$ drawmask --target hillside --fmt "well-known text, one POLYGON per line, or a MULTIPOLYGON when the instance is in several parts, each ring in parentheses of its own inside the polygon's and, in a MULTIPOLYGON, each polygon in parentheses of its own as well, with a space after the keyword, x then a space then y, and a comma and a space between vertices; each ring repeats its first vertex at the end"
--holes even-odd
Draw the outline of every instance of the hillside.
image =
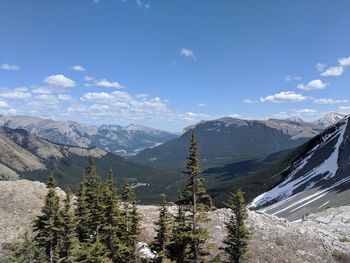
MULTIPOLYGON (((348 261, 338 261, 342 255, 344 260, 349 259, 350 243, 342 240, 350 235, 350 225, 348 220, 350 216, 350 206, 329 209, 322 213, 311 215, 304 221, 292 223, 278 217, 252 211, 249 212, 249 226, 255 231, 250 246, 252 256, 251 263, 259 263, 284 262, 288 263, 343 262, 348 261)), ((44 197, 47 191, 44 184, 25 180, 20 181, 0 182, 0 226, 0 257, 4 247, 8 244, 20 242, 25 232, 30 229, 31 222, 40 212, 44 197)), ((225 234, 224 222, 228 217, 226 209, 220 209, 209 212, 210 221, 205 225, 209 233, 212 245, 211 252, 213 256, 219 253, 218 248, 222 243, 222 238, 225 234)), ((142 232, 140 241, 149 243, 154 236, 154 223, 158 215, 158 206, 138 206, 139 210, 142 216, 142 232)), ((65 195, 58 189, 60 196, 65 195)), ((176 209, 172 206, 171 211, 176 209)))
POLYGON ((22 129, 26 130, 32 134, 48 140, 55 143, 83 147, 98 147, 106 151, 118 154, 124 156, 133 155, 145 148, 153 147, 163 143, 169 140, 177 137, 176 135, 165 131, 150 128, 137 125, 131 125, 124 127, 117 125, 111 125, 91 126, 71 121, 57 121, 35 117, 25 116, 0 116, 0 126, 3 126, 14 129, 22 129))
POLYGON ((350 165, 349 161, 350 147, 350 130, 349 115, 335 125, 330 127, 324 132, 310 141, 301 149, 293 154, 295 155, 294 161, 290 162, 286 168, 281 174, 281 182, 272 189, 262 194, 253 200, 251 207, 256 208, 264 207, 262 211, 293 220, 297 220, 308 214, 324 210, 328 207, 335 207, 349 204, 350 186, 350 165))
POLYGON ((160 194, 170 186, 174 186, 179 179, 178 174, 130 162, 121 157, 97 148, 89 149, 52 143, 23 130, 0 127, 0 175, 2 180, 14 180, 20 178, 46 182, 48 177, 51 173, 57 178, 60 186, 63 187, 69 185, 76 189, 77 184, 81 181, 87 160, 88 155, 93 157, 96 164, 97 170, 102 177, 106 177, 109 169, 111 168, 117 181, 121 182, 125 180, 138 187, 135 189, 141 200, 146 203, 153 202, 160 198, 160 194))
POLYGON ((270 119, 266 121, 254 121, 231 118, 222 118, 211 121, 204 121, 194 126, 188 127, 180 137, 153 148, 144 150, 136 155, 134 159, 136 161, 154 166, 161 166, 170 167, 174 169, 182 169, 183 165, 183 161, 186 157, 186 149, 190 135, 194 130, 199 144, 201 162, 204 168, 212 167, 234 162, 237 160, 261 158, 273 153, 293 148, 302 144, 326 128, 316 124, 299 121, 270 119))

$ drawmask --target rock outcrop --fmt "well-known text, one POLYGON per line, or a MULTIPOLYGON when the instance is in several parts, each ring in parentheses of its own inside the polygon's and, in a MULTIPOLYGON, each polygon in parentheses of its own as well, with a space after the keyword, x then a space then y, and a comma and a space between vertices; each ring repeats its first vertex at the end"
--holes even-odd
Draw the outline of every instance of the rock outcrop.
MULTIPOLYGON (((336 208, 327 209, 320 213, 309 216, 302 221, 292 222, 267 214, 249 211, 249 225, 254 232, 250 247, 252 255, 251 262, 289 262, 293 263, 302 262, 334 262, 342 256, 344 261, 350 250, 350 205, 336 208)), ((19 242, 26 231, 30 230, 31 222, 40 211, 47 189, 44 183, 23 180, 8 182, 0 181, 0 251, 2 244, 7 243, 19 242)), ((217 255, 225 233, 224 222, 229 218, 228 209, 219 209, 208 213, 211 220, 205 224, 211 238, 209 242, 213 245, 210 250, 212 255, 217 255)), ((151 241, 154 235, 154 223, 158 216, 158 206, 138 206, 143 218, 141 241, 147 243, 151 241)), ((57 189, 60 197, 64 198, 64 191, 57 189)), ((176 213, 176 207, 169 208, 172 213, 176 213)))

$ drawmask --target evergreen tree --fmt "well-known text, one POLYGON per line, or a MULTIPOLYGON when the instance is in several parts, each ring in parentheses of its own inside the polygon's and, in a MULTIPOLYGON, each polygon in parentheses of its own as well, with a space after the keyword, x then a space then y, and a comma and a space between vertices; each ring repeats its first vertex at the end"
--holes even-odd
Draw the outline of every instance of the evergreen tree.
POLYGON ((185 212, 182 202, 183 196, 180 194, 178 198, 178 209, 177 213, 175 217, 174 223, 171 235, 171 240, 170 244, 168 248, 169 254, 170 259, 175 261, 179 263, 184 263, 186 259, 187 250, 189 242, 189 235, 190 229, 187 224, 185 212))
POLYGON ((131 187, 130 186, 127 182, 124 182, 121 199, 123 203, 122 215, 124 222, 124 232, 127 236, 129 234, 131 222, 131 200, 135 199, 135 196, 133 196, 133 192, 131 187))
POLYGON ((88 206, 87 197, 85 193, 85 186, 83 182, 82 181, 79 185, 77 196, 77 206, 75 211, 76 215, 77 225, 76 230, 77 236, 80 242, 85 242, 89 241, 90 237, 89 235, 88 224, 90 212, 88 206))
POLYGON ((61 227, 60 254, 60 262, 69 263, 73 262, 76 251, 79 245, 76 235, 75 229, 76 227, 76 223, 73 211, 72 204, 72 193, 69 187, 66 190, 66 197, 64 201, 64 206, 61 212, 61 227))
POLYGON ((137 203, 135 194, 133 190, 131 188, 132 192, 131 206, 130 223, 130 237, 129 235, 130 240, 133 262, 138 262, 138 250, 137 252, 138 239, 141 231, 140 227, 140 223, 141 217, 137 209, 137 203))
POLYGON ((152 249, 158 253, 160 261, 164 259, 168 258, 169 255, 168 250, 170 241, 171 221, 171 215, 169 214, 168 207, 168 203, 164 194, 161 206, 159 212, 159 218, 157 222, 155 223, 156 227, 156 236, 154 241, 152 245, 152 249))
POLYGON ((122 198, 123 205, 122 216, 124 220, 124 227, 123 231, 124 235, 123 241, 124 240, 130 250, 130 257, 132 262, 137 262, 137 244, 138 238, 140 234, 140 227, 139 223, 141 218, 137 210, 137 203, 135 194, 133 190, 127 182, 125 182, 123 187, 122 198))
POLYGON ((124 259, 129 257, 130 251, 127 246, 123 240, 124 233, 123 232, 123 228, 124 222, 120 210, 120 204, 118 195, 115 184, 113 180, 112 172, 110 169, 108 176, 108 178, 104 186, 103 193, 103 206, 104 208, 103 223, 101 227, 101 242, 106 246, 109 251, 110 257, 114 262, 129 262, 124 259))
POLYGON ((56 182, 54 178, 50 176, 47 184, 48 190, 41 213, 34 222, 34 226, 33 227, 36 234, 34 239, 39 249, 44 248, 47 261, 51 263, 57 262, 58 258, 58 249, 59 235, 61 231, 60 226, 61 219, 60 218, 60 213, 59 198, 57 195, 55 190, 56 186, 56 182))
POLYGON ((102 191, 102 180, 98 175, 92 158, 89 157, 87 166, 85 172, 83 181, 79 188, 78 198, 77 219, 79 223, 77 231, 80 242, 89 242, 91 239, 95 241, 98 237, 103 220, 103 212, 102 191))
POLYGON ((80 253, 75 262, 80 263, 113 263, 113 261, 109 258, 108 251, 104 244, 100 242, 98 238, 94 241, 91 241, 85 244, 80 252, 80 253))
POLYGON ((203 177, 201 176, 201 172, 198 155, 198 144, 195 138, 194 132, 192 132, 189 149, 189 155, 187 159, 186 171, 184 173, 188 175, 188 182, 184 194, 184 203, 187 208, 189 216, 188 220, 190 225, 189 246, 188 258, 189 262, 199 263, 203 262, 205 253, 203 246, 208 238, 205 228, 200 227, 200 223, 207 220, 206 213, 205 213, 212 204, 211 198, 203 186, 203 177))
POLYGON ((223 242, 226 246, 222 249, 226 252, 228 258, 227 262, 236 263, 240 263, 247 259, 248 253, 248 244, 251 236, 251 232, 249 230, 246 226, 246 222, 248 215, 244 199, 244 194, 240 189, 235 193, 231 193, 227 205, 231 211, 231 215, 229 221, 225 223, 228 233, 223 242))
MULTIPOLYGON (((28 233, 26 233, 24 237, 24 242, 12 253, 4 258, 4 263, 47 263, 46 254, 45 256, 45 251, 43 248, 39 248, 35 242, 29 237, 28 233)), ((1 259, 0 257, 0 262, 2 262, 1 259)))

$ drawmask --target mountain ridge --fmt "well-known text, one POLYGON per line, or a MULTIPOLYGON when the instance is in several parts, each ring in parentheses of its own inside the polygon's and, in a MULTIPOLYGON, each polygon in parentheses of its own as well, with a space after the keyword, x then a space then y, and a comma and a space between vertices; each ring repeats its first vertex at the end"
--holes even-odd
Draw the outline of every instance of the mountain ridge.
POLYGON ((56 143, 82 147, 96 147, 124 156, 133 155, 145 148, 156 146, 166 141, 177 137, 177 135, 164 131, 138 125, 129 125, 124 127, 119 125, 108 125, 94 126, 82 124, 74 121, 56 121, 37 117, 23 116, 0 116, 0 126, 3 126, 14 129, 24 129, 35 135, 56 143))
POLYGON ((304 152, 282 172, 284 179, 277 186, 255 198, 251 204, 251 208, 260 208, 264 211, 279 216, 285 217, 292 220, 296 220, 311 212, 321 211, 329 206, 333 207, 348 204, 349 202, 346 197, 350 192, 350 178, 348 175, 350 171, 349 152, 350 154, 350 129, 349 116, 347 116, 337 123, 309 142, 308 150, 304 152))

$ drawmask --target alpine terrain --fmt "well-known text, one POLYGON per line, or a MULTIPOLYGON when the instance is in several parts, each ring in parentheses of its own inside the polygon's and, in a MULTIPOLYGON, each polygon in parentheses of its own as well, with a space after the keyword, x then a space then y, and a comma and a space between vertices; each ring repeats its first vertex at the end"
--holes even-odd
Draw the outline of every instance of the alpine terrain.
POLYGON ((349 204, 350 188, 350 130, 349 115, 336 124, 330 127, 322 133, 311 140, 301 148, 296 151, 297 156, 293 162, 289 164, 280 175, 283 179, 282 182, 272 189, 256 197, 251 204, 251 208, 261 208, 261 211, 291 220, 297 220, 311 213, 319 212, 328 208, 349 204))
POLYGON ((156 146, 176 137, 178 137, 174 134, 164 131, 137 125, 131 125, 124 127, 117 125, 111 125, 91 126, 71 121, 57 121, 35 117, 23 116, 4 116, 0 115, 0 126, 3 126, 14 129, 24 129, 35 135, 55 143, 83 147, 98 147, 106 151, 125 156, 134 155, 143 149, 156 146))
POLYGON ((96 164, 97 170, 102 177, 106 177, 109 169, 113 169, 114 177, 120 181, 127 181, 135 187, 140 197, 143 202, 152 202, 160 198, 160 194, 164 192, 164 188, 170 185, 175 185, 179 179, 178 174, 130 162, 121 157, 98 148, 84 148, 53 143, 41 138, 21 129, 12 129, 4 127, 0 127, 0 180, 5 180, 28 179, 38 181, 46 182, 49 175, 52 174, 59 179, 59 186, 64 187, 70 184, 75 190, 82 177, 87 161, 87 157, 93 157, 96 164))
POLYGON ((305 122, 300 119, 269 119, 265 121, 239 119, 235 118, 227 117, 210 121, 203 121, 193 126, 186 128, 180 137, 153 148, 144 150, 136 155, 134 159, 139 162, 157 166, 161 165, 177 169, 182 169, 183 161, 185 157, 185 150, 190 134, 194 131, 198 139, 200 150, 201 163, 205 167, 212 167, 234 162, 237 160, 265 157, 270 154, 284 150, 293 148, 300 145, 321 132, 327 127, 324 122, 311 123, 305 122))

